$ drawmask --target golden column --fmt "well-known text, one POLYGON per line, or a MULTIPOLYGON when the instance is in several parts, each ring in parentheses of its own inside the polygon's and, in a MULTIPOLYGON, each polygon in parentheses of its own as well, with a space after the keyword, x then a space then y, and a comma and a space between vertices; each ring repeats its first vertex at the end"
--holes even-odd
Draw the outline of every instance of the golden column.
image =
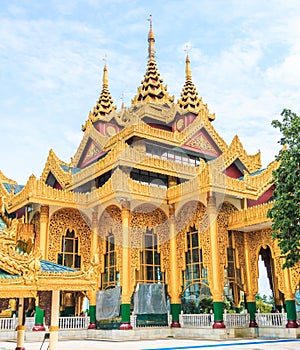
POLYGON ((15 349, 16 350, 25 350, 24 344, 25 332, 25 315, 24 302, 24 298, 19 298, 18 307, 18 317, 17 336, 17 345, 15 349))
MULTIPOLYGON (((98 210, 96 209, 92 214, 92 222, 91 243, 91 251, 92 263, 94 263, 98 262, 98 258, 96 257, 97 251, 99 245, 98 224, 98 210)), ((96 329, 96 291, 90 291, 89 294, 89 308, 90 322, 88 328, 89 329, 96 329)))
POLYGON ((130 202, 126 200, 122 200, 121 204, 122 208, 121 212, 122 218, 122 261, 121 276, 122 288, 121 309, 122 319, 120 329, 124 330, 128 330, 132 329, 130 322, 130 312, 131 294, 130 277, 131 273, 130 250, 130 202))
POLYGON ((58 341, 59 321, 59 307, 60 291, 58 290, 53 290, 52 292, 51 313, 51 324, 49 328, 50 332, 49 345, 49 350, 57 350, 58 348, 58 341))
POLYGON ((246 306, 248 311, 250 315, 250 320, 249 327, 256 327, 258 326, 256 322, 255 316, 256 312, 256 294, 258 289, 256 275, 255 271, 257 270, 257 265, 256 267, 252 265, 251 258, 250 244, 251 244, 248 234, 245 234, 245 252, 246 272, 246 277, 247 281, 246 286, 246 306))
POLYGON ((214 314, 214 321, 213 328, 226 328, 223 319, 223 312, 224 308, 223 299, 224 273, 225 272, 221 273, 223 270, 220 265, 219 250, 219 241, 217 219, 217 211, 215 194, 211 192, 207 194, 207 209, 209 228, 210 235, 211 255, 211 267, 210 271, 212 278, 211 277, 212 284, 211 293, 212 291, 214 314))
POLYGON ((170 242, 169 240, 170 248, 170 259, 169 280, 168 287, 169 291, 171 306, 172 321, 171 328, 181 328, 179 321, 179 316, 181 309, 180 284, 181 285, 180 281, 180 277, 179 270, 177 264, 177 244, 176 240, 175 219, 175 204, 169 205, 169 232, 170 242))
POLYGON ((40 248, 42 256, 43 259, 47 259, 48 236, 49 224, 49 206, 47 205, 42 205, 40 209, 40 248))
POLYGON ((300 326, 297 322, 297 317, 295 301, 294 293, 292 289, 291 281, 290 270, 289 268, 285 268, 283 269, 284 277, 284 282, 285 290, 284 288, 285 305, 287 314, 287 318, 288 320, 286 326, 286 328, 297 328, 300 326))

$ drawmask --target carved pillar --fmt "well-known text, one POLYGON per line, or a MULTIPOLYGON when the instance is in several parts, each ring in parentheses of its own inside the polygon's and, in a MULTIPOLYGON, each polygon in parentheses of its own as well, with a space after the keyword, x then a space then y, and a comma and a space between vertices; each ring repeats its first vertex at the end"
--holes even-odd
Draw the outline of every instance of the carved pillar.
MULTIPOLYGON (((96 256, 99 243, 98 226, 98 212, 96 209, 92 214, 92 227, 91 248, 91 252, 92 260, 94 263, 98 260, 96 256)), ((89 302, 89 308, 90 322, 88 328, 89 329, 96 329, 96 292, 91 290, 88 294, 89 302)))
POLYGON ((130 322, 130 304, 131 300, 130 275, 131 270, 130 253, 130 203, 127 201, 122 201, 122 209, 121 213, 122 217, 122 263, 121 272, 122 288, 121 311, 122 319, 120 329, 124 330, 128 330, 132 329, 130 322))
POLYGON ((170 260, 169 281, 168 285, 169 289, 172 319, 171 328, 180 328, 181 326, 179 322, 179 316, 181 309, 181 299, 179 294, 180 288, 180 279, 179 270, 177 266, 177 248, 176 241, 175 220, 175 204, 169 206, 169 222, 170 244, 170 260))
POLYGON ((48 236, 49 225, 49 206, 47 205, 42 205, 40 209, 40 248, 42 256, 42 259, 47 259, 48 236))
POLYGON ((95 260, 95 256, 97 253, 97 251, 99 243, 98 224, 98 210, 96 209, 92 214, 92 223, 91 242, 91 256, 93 260, 94 262, 95 260))
POLYGON ((223 299, 223 275, 221 272, 219 253, 219 239, 218 234, 217 215, 216 200, 214 194, 208 192, 207 201, 207 208, 209 227, 210 234, 211 254, 211 270, 210 272, 212 277, 211 280, 213 284, 211 289, 212 293, 213 300, 214 316, 214 321, 213 328, 226 328, 223 319, 223 312, 224 308, 223 299))
POLYGON ((286 328, 298 328, 299 326, 297 322, 297 317, 295 301, 294 294, 292 290, 291 282, 290 269, 286 268, 282 270, 284 274, 285 288, 284 293, 285 301, 287 316, 288 322, 287 320, 286 328))
POLYGON ((245 252, 246 272, 247 286, 246 291, 247 289, 246 295, 247 309, 250 315, 250 320, 249 327, 256 327, 258 326, 256 322, 255 316, 256 312, 256 296, 255 298, 257 291, 257 281, 253 281, 253 271, 251 271, 255 268, 251 263, 251 257, 249 237, 246 233, 245 238, 245 252))
POLYGON ((35 300, 35 323, 33 328, 31 329, 34 331, 45 331, 44 322, 44 310, 40 309, 39 306, 39 296, 37 296, 35 300))
POLYGON ((88 295, 89 303, 89 308, 90 322, 88 328, 89 329, 96 329, 96 292, 94 291, 89 291, 87 297, 88 295))
POLYGON ((60 291, 52 291, 51 313, 51 324, 49 328, 50 332, 49 345, 49 350, 57 350, 58 348, 58 341, 59 321, 59 307, 60 291))
POLYGON ((17 345, 15 349, 16 350, 25 350, 24 344, 25 332, 25 313, 24 302, 24 298, 19 298, 18 309, 18 317, 17 336, 17 345))

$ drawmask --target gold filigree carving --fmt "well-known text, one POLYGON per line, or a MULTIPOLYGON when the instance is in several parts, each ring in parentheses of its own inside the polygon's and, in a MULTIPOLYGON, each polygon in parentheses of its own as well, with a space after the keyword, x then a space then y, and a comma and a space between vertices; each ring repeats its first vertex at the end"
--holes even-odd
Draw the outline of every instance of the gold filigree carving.
POLYGON ((61 251, 61 245, 62 237, 66 232, 69 228, 70 231, 74 230, 76 236, 79 240, 79 255, 81 256, 81 260, 84 267, 88 268, 90 264, 91 231, 91 224, 88 218, 84 214, 79 211, 75 209, 69 209, 65 208, 57 211, 52 215, 50 220, 49 227, 48 259, 49 261, 57 262, 57 256, 61 251))

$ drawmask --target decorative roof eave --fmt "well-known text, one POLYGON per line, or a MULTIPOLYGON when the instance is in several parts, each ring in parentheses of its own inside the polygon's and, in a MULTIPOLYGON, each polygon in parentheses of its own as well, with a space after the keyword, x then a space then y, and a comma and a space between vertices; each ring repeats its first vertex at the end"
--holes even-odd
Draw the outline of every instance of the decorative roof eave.
POLYGON ((77 208, 82 207, 84 208, 87 204, 87 195, 83 193, 78 193, 62 190, 55 189, 47 185, 42 181, 37 179, 33 174, 29 179, 22 191, 15 195, 11 195, 7 196, 6 203, 6 210, 10 213, 15 211, 21 208, 30 203, 47 204, 47 205, 66 206, 70 208, 77 208))
POLYGON ((50 172, 51 172, 56 179, 62 187, 62 188, 66 188, 72 181, 72 176, 71 172, 65 172, 61 167, 61 165, 67 166, 71 166, 69 164, 60 160, 52 149, 50 149, 48 157, 41 176, 41 181, 46 182, 50 172))
POLYGON ((260 225, 264 224, 264 228, 271 226, 271 219, 267 218, 267 214, 268 210, 272 208, 274 203, 272 202, 267 203, 236 211, 230 214, 229 218, 228 229, 231 230, 245 230, 246 227, 250 229, 256 225, 260 225))
POLYGON ((167 198, 170 203, 174 203, 183 198, 187 198, 192 195, 192 196, 211 192, 221 193, 224 195, 232 196, 240 198, 245 198, 257 200, 261 194, 261 188, 254 186, 246 180, 235 179, 227 176, 214 167, 213 162, 209 162, 201 165, 198 170, 199 172, 195 178, 182 184, 168 188, 167 194, 167 198))
POLYGON ((258 189, 257 190, 257 197, 259 197, 267 190, 271 187, 273 180, 273 171, 277 169, 280 163, 276 161, 272 161, 267 167, 267 168, 262 171, 258 174, 256 175, 252 175, 246 172, 245 171, 243 180, 247 183, 249 187, 258 189))
POLYGON ((219 169, 220 172, 224 171, 228 167, 233 164, 236 159, 240 159, 240 160, 250 173, 257 171, 261 168, 261 161, 260 152, 254 155, 248 155, 243 146, 238 136, 236 135, 227 149, 216 159, 212 161, 215 167, 219 169))
POLYGON ((10 179, 4 175, 2 171, 0 169, 0 180, 1 184, 3 182, 14 184, 17 184, 17 182, 11 179, 10 179))

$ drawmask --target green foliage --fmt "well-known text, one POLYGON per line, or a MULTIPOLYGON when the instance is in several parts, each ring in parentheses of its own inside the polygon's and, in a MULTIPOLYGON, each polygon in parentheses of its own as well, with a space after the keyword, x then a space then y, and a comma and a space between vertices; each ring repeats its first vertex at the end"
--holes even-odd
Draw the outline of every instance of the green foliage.
POLYGON ((286 108, 282 113, 283 118, 282 122, 278 120, 273 120, 272 125, 280 130, 282 136, 279 142, 284 147, 275 158, 279 161, 279 167, 273 173, 273 180, 276 186, 274 194, 275 200, 273 208, 268 211, 268 217, 272 219, 272 237, 277 240, 282 254, 286 256, 286 261, 283 266, 285 268, 294 266, 300 260, 300 226, 299 222, 300 210, 300 117, 286 108))
POLYGON ((267 297, 266 295, 261 296, 258 292, 256 295, 256 306, 257 310, 259 309, 261 313, 267 313, 271 312, 274 307, 274 298, 271 296, 267 297))

